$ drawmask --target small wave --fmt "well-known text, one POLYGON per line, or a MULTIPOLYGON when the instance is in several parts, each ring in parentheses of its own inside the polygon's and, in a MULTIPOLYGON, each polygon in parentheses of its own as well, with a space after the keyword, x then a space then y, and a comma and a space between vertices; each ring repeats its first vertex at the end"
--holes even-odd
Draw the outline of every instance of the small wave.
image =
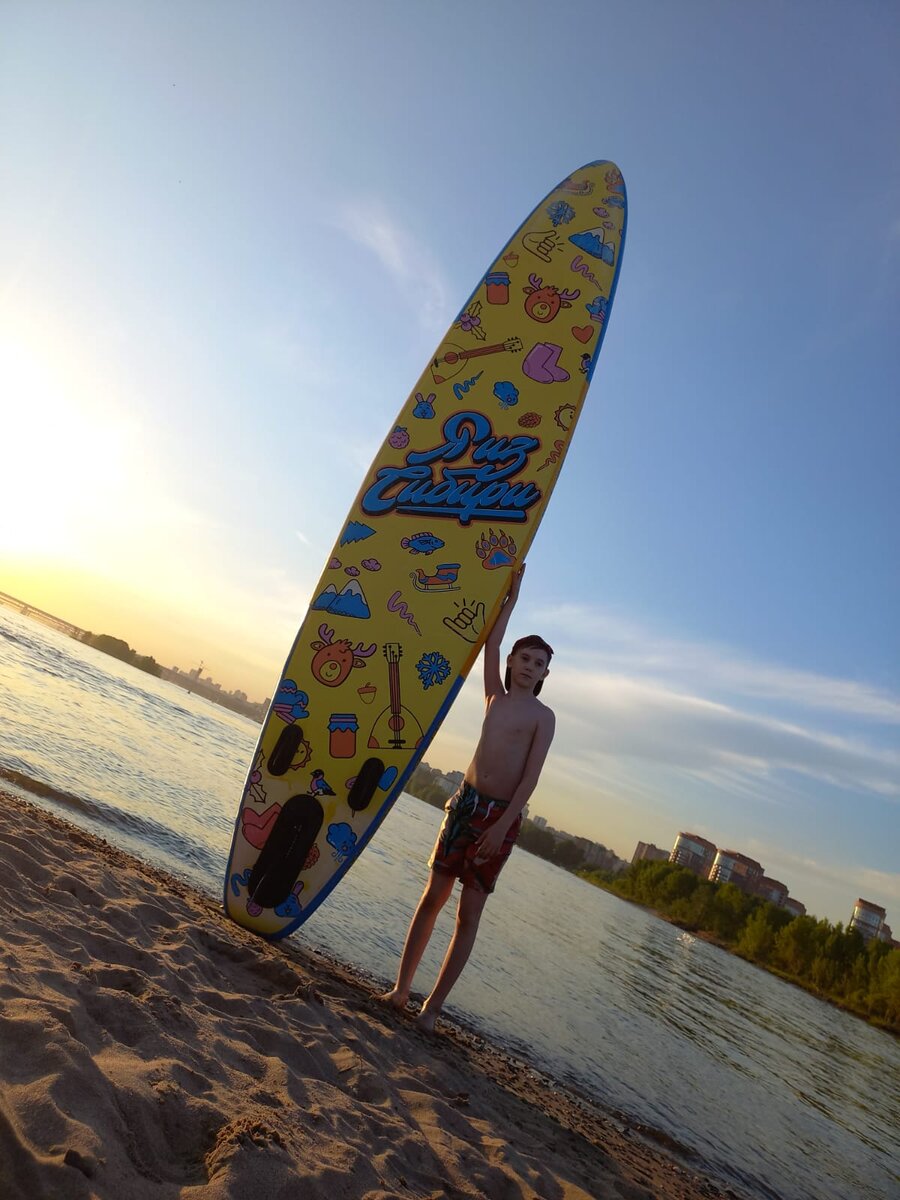
POLYGON ((37 797, 88 820, 95 826, 110 830, 111 840, 116 841, 116 834, 125 835, 143 849, 142 858, 153 858, 162 853, 174 867, 181 863, 184 869, 193 868, 195 872, 216 877, 220 865, 217 856, 201 844, 153 820, 115 808, 103 802, 68 792, 7 766, 0 765, 0 778, 28 797, 37 797))
POLYGON ((0 637, 12 643, 23 646, 28 649, 32 649, 36 647, 36 642, 23 635, 12 631, 11 629, 0 627, 0 637))
POLYGON ((93 815, 96 807, 94 803, 76 795, 65 792, 41 780, 36 779, 10 767, 0 765, 0 778, 16 788, 41 798, 50 800, 88 815, 93 815))
POLYGON ((40 665, 36 665, 35 669, 41 674, 53 678, 63 680, 67 679, 67 676, 64 672, 52 669, 49 667, 40 665))

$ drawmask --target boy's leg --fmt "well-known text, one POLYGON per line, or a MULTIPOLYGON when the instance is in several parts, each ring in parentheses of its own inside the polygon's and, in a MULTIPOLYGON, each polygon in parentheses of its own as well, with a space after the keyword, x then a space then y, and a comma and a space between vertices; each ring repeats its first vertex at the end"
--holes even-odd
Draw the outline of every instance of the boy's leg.
POLYGON ((428 1032, 433 1031, 436 1020, 449 993, 459 977, 470 955, 476 936, 481 916, 488 894, 472 886, 464 886, 459 900, 455 929, 444 960, 432 991, 425 1001, 417 1020, 418 1026, 428 1032))
POLYGON ((405 1007, 416 970, 432 933, 437 917, 450 895, 455 881, 454 876, 433 870, 411 921, 401 957, 396 981, 393 989, 380 998, 401 1010, 405 1007))

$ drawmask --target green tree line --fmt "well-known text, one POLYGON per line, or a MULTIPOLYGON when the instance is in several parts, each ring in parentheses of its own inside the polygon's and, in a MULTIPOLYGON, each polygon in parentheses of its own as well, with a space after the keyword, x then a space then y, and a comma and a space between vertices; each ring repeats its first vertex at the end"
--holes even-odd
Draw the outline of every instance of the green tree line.
POLYGON ((653 910, 690 931, 711 935, 718 943, 745 958, 867 1019, 900 1034, 900 949, 875 939, 866 942, 858 932, 808 915, 798 916, 759 898, 747 895, 731 883, 718 884, 700 878, 692 872, 669 862, 638 861, 620 875, 588 871, 578 872, 588 881, 653 910))
POLYGON ((123 640, 107 634, 94 634, 88 631, 81 640, 97 649, 150 674, 159 677, 163 668, 157 663, 153 657, 140 655, 123 640))

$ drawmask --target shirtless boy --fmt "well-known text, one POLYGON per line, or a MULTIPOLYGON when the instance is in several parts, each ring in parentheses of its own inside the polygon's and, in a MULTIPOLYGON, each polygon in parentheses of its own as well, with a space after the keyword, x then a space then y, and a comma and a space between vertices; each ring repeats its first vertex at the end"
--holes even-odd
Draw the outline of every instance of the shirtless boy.
POLYGON ((433 989, 424 1002, 416 1023, 430 1033, 471 952, 484 905, 517 838, 523 810, 537 783, 554 734, 555 714, 536 698, 549 671, 552 649, 536 635, 518 640, 507 658, 505 681, 500 676, 500 647, 519 593, 524 565, 513 576, 510 591, 484 647, 485 717, 478 746, 459 791, 448 801, 445 818, 430 860, 430 877, 410 924, 394 987, 381 998, 401 1010, 405 1008, 414 976, 441 909, 450 896, 456 877, 462 882, 454 932, 433 989))

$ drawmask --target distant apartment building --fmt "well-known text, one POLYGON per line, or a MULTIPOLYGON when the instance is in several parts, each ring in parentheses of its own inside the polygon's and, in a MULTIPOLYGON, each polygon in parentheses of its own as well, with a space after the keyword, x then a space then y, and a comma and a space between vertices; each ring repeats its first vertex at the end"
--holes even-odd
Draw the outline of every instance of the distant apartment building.
POLYGON ((547 818, 540 816, 536 816, 530 819, 536 828, 541 829, 547 829, 547 818))
POLYGON ((583 865, 587 867, 596 867, 602 870, 614 870, 618 861, 616 854, 603 845, 582 837, 573 837, 569 839, 577 846, 581 853, 583 865))
POLYGON ((642 860, 657 861, 667 861, 670 856, 669 852, 660 848, 653 844, 646 843, 639 841, 632 858, 632 863, 642 860))
POLYGON ((757 883, 756 894, 779 907, 784 907, 788 898, 788 887, 782 883, 764 875, 757 883))
POLYGON ((886 909, 860 898, 855 903, 848 927, 850 929, 855 929, 867 940, 875 939, 890 942, 892 938, 891 929, 886 923, 886 909))
POLYGON ((458 770, 444 773, 444 777, 451 785, 451 790, 455 791, 461 786, 464 781, 464 772, 458 770))
MULTIPOLYGON (((793 916, 806 915, 806 908, 800 901, 790 899, 788 885, 765 875, 763 865, 751 858, 734 850, 719 850, 714 844, 695 834, 682 832, 678 836, 669 858, 671 862, 688 868, 704 878, 716 883, 732 883, 749 895, 757 896, 784 909, 793 916)), ((656 857, 656 847, 639 842, 632 861, 636 861, 640 858, 656 857)))
POLYGON ((437 768, 429 768, 432 773, 432 782, 437 785, 445 796, 449 797, 456 791, 462 783, 464 778, 463 771, 440 772, 437 768))
POLYGON ((758 886, 764 875, 764 869, 760 863, 738 852, 729 850, 718 850, 708 876, 711 881, 719 883, 732 883, 745 893, 752 895, 758 894, 758 886))
POLYGON ((687 868, 704 878, 708 877, 711 868, 716 857, 717 849, 714 844, 699 836, 691 833, 681 832, 677 837, 669 858, 671 862, 687 868))

